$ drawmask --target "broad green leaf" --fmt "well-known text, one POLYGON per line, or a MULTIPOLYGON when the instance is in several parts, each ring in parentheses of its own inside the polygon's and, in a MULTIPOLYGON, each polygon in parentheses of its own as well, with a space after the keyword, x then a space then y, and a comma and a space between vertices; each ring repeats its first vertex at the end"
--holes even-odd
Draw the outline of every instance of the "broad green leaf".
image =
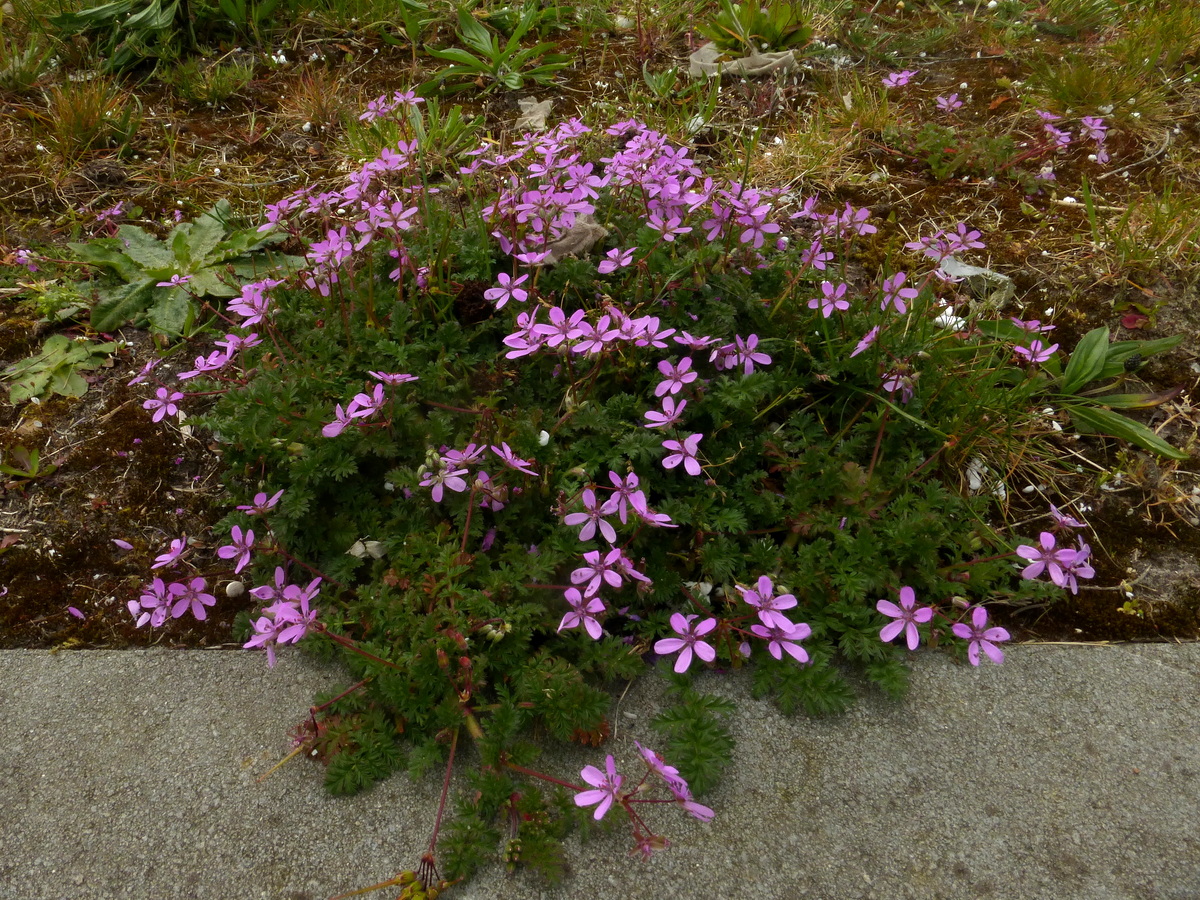
POLYGON ((112 289, 93 307, 91 315, 91 326, 99 332, 109 332, 132 320, 138 319, 153 302, 155 291, 155 281, 144 280, 131 283, 112 289))
POLYGON ((186 293, 178 289, 172 289, 149 310, 147 317, 153 330, 173 336, 183 335, 194 318, 194 306, 186 293))
POLYGON ((471 46, 482 51, 491 45, 491 32, 481 23, 464 7, 459 7, 458 12, 459 32, 462 39, 471 46))
POLYGON ((70 12, 50 17, 46 20, 50 25, 68 34, 75 34, 92 28, 107 27, 116 20, 125 15, 133 8, 133 0, 116 0, 116 2, 104 4, 76 12, 70 12))
POLYGON ((1148 341, 1121 341, 1110 345, 1104 368, 1098 377, 1102 379, 1115 377, 1125 372, 1125 363, 1136 354, 1147 357, 1172 349, 1182 341, 1184 335, 1180 334, 1165 338, 1148 341))
POLYGON ((49 390, 54 393, 69 397, 81 397, 87 392, 87 383, 76 370, 68 368, 57 370, 52 374, 49 385, 49 390))
POLYGON ((1105 327, 1099 327, 1087 333, 1077 345, 1064 372, 1061 389, 1063 393, 1072 394, 1091 381, 1097 378, 1103 370, 1108 353, 1109 330, 1105 327))
POLYGON ((1182 460, 1189 458, 1187 454, 1175 448, 1146 427, 1126 417, 1112 411, 1086 406, 1071 404, 1067 408, 1078 429, 1086 433, 1100 433, 1121 439, 1154 453, 1171 459, 1182 460))
POLYGON ((132 15, 122 24, 127 31, 152 31, 168 29, 173 24, 179 1, 175 0, 164 8, 159 0, 151 0, 144 9, 132 15))
POLYGON ((466 51, 459 48, 449 48, 442 50, 431 48, 426 48, 428 53, 436 58, 448 60, 469 67, 472 72, 486 72, 489 68, 487 63, 466 51))
POLYGON ((142 277, 143 272, 142 267, 127 255, 110 245, 116 243, 114 239, 103 239, 87 243, 72 243, 68 244, 79 260, 91 265, 108 269, 123 279, 129 281, 142 277))
POLYGON ((132 260, 148 269, 174 267, 175 259, 169 248, 163 243, 137 226, 125 224, 118 228, 118 239, 121 243, 121 251, 132 260))

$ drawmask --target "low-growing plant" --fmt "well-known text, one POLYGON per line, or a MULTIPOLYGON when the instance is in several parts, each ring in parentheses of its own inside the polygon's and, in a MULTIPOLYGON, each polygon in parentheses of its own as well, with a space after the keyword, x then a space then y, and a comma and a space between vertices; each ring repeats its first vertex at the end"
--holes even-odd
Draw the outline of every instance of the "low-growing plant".
POLYGON ((138 226, 121 224, 113 237, 69 244, 79 261, 101 270, 108 276, 97 283, 76 285, 81 292, 90 292, 96 298, 91 311, 91 326, 102 333, 114 330, 127 322, 149 326, 157 333, 174 336, 191 334, 199 312, 197 301, 207 297, 226 298, 238 296, 241 284, 275 270, 275 266, 298 262, 288 257, 270 260, 258 252, 282 239, 279 235, 263 234, 253 228, 237 228, 231 221, 231 207, 223 199, 193 222, 180 223, 161 241, 138 226))
POLYGON ((39 353, 11 365, 4 370, 3 379, 9 384, 9 402, 14 405, 32 400, 40 403, 55 394, 69 397, 82 397, 87 390, 87 383, 79 372, 99 368, 117 347, 113 342, 97 343, 83 338, 73 339, 63 334, 54 334, 47 338, 39 353))
POLYGON ((435 57, 453 64, 442 69, 419 90, 423 95, 436 90, 451 92, 477 87, 486 91, 497 88, 520 90, 527 80, 542 84, 549 83, 557 72, 572 65, 571 57, 554 53, 555 44, 543 41, 530 47, 522 47, 521 42, 534 26, 541 14, 540 8, 534 3, 527 3, 503 46, 499 37, 480 22, 464 6, 458 9, 458 38, 470 49, 452 48, 439 49, 427 47, 426 52, 435 57))
POLYGON ((56 84, 46 91, 46 110, 33 112, 48 147, 56 152, 68 166, 91 154, 102 152, 125 154, 142 120, 140 101, 130 95, 114 80, 104 76, 56 84))
POLYGON ((62 39, 81 35, 95 41, 97 54, 106 73, 122 72, 145 62, 178 56, 182 36, 190 35, 194 46, 194 37, 189 30, 179 30, 176 19, 180 14, 180 0, 165 3, 161 0, 113 0, 84 10, 61 13, 48 19, 48 23, 62 39))
POLYGON ((47 63, 51 52, 49 48, 44 48, 37 35, 26 35, 23 40, 9 34, 5 29, 5 15, 0 11, 0 92, 7 92, 17 94, 25 94, 31 92, 47 68, 47 63))
MULTIPOLYGON (((223 524, 215 560, 179 537, 155 561, 160 574, 129 607, 139 625, 157 625, 216 603, 209 580, 249 581, 263 608, 247 625, 247 647, 263 648, 273 666, 279 645, 298 642, 348 667, 347 689, 324 696, 294 734, 296 750, 324 761, 332 792, 356 792, 394 771, 455 765, 460 740, 470 738, 481 760, 443 835, 444 790, 429 852, 392 882, 410 892, 441 888, 494 858, 562 874, 561 835, 613 811, 629 820, 636 851, 648 855, 668 845, 647 810, 668 804, 705 821, 715 812, 696 801, 731 758, 727 703, 697 692, 687 679, 697 666, 750 667, 754 694, 772 697, 786 712, 835 713, 853 702, 846 665, 892 697, 906 691, 906 654, 924 641, 971 663, 1002 660, 1007 631, 989 623, 985 603, 1046 598, 1095 574, 1076 519, 1054 508, 1034 544, 1006 530, 992 491, 959 491, 959 473, 982 454, 1011 482, 1029 457, 1048 467, 1062 450, 1041 411, 1048 383, 1076 393, 1106 373, 1125 348, 1099 354, 1092 338, 1057 375, 1025 322, 1016 343, 945 307, 933 262, 985 247, 966 223, 911 242, 922 269, 850 272, 858 241, 877 231, 869 210, 804 199, 790 216, 781 192, 709 176, 684 148, 631 119, 595 134, 576 119, 506 146, 480 145, 450 191, 430 183, 410 115, 421 99, 404 93, 375 100, 372 114, 392 118, 402 137, 334 190, 304 189, 269 207, 267 227, 308 244, 305 267, 293 280, 248 283, 225 312, 242 323, 181 379, 218 403, 201 421, 224 436, 229 475, 244 502, 223 524), (674 672, 669 708, 654 720, 666 756, 638 744, 648 778, 621 775, 612 754, 573 780, 537 770, 533 735, 600 746, 610 734, 608 685, 657 668, 674 672)), ((158 420, 178 414, 188 395, 173 381, 142 404, 158 420)))
POLYGON ((42 464, 38 448, 27 448, 23 446, 17 446, 9 451, 6 456, 0 456, 0 472, 20 481, 29 481, 48 476, 57 471, 58 466, 54 464, 42 464))
POLYGON ((210 105, 224 102, 243 90, 254 78, 254 65, 248 62, 236 61, 209 63, 190 57, 162 75, 162 80, 173 87, 180 97, 193 103, 210 105))
POLYGON ((769 0, 765 7, 756 2, 735 3, 730 0, 720 0, 720 11, 708 22, 699 24, 696 29, 723 51, 740 55, 755 54, 767 51, 800 50, 809 44, 813 35, 811 27, 804 21, 798 4, 781 0, 769 0))

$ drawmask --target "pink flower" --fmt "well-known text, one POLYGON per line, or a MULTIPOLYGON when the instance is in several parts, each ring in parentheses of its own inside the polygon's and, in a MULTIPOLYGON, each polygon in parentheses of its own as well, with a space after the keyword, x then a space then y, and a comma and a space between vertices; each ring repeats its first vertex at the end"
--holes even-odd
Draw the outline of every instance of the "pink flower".
POLYGON ((216 601, 214 596, 206 592, 207 584, 204 578, 197 577, 190 580, 187 584, 181 583, 173 583, 168 586, 168 590, 172 597, 172 607, 171 614, 173 618, 179 618, 186 612, 190 610, 196 619, 202 621, 206 620, 206 611, 205 607, 214 605, 216 601))
POLYGON ((232 543, 221 547, 217 550, 217 557, 224 559, 236 559, 234 570, 238 574, 249 562, 255 538, 253 530, 247 530, 244 534, 239 526, 233 526, 231 531, 232 543))
POLYGON ((676 394, 680 392, 685 385, 696 380, 698 376, 696 372, 689 370, 692 364, 691 357, 685 357, 674 365, 667 360, 661 360, 658 364, 657 368, 664 378, 655 388, 655 395, 660 397, 667 393, 676 394))
POLYGON ((687 670, 692 660, 693 653, 705 662, 712 662, 716 655, 715 649, 700 638, 714 630, 719 622, 714 618, 707 618, 693 626, 693 621, 700 617, 694 614, 685 615, 675 612, 670 619, 671 628, 682 637, 661 639, 654 644, 654 652, 663 655, 681 651, 674 667, 675 673, 681 673, 687 670))
POLYGON ((896 620, 884 626, 880 633, 880 639, 885 642, 890 642, 903 632, 905 633, 909 650, 915 650, 919 642, 917 624, 929 622, 933 615, 933 608, 929 606, 915 608, 915 592, 911 587, 905 586, 900 589, 900 606, 886 600, 879 600, 876 607, 879 612, 896 620))
POLYGON ((153 411, 152 421, 157 423, 167 416, 176 416, 179 412, 177 401, 184 399, 184 394, 177 391, 169 391, 165 388, 159 387, 156 392, 156 398, 144 401, 143 408, 153 411))
POLYGON ((908 84, 912 78, 918 73, 914 70, 906 70, 898 72, 890 73, 882 79, 883 86, 886 88, 900 87, 908 84))
POLYGON ((418 377, 410 374, 400 373, 387 373, 375 371, 370 371, 367 373, 384 384, 394 386, 418 380, 418 377))
POLYGON ((631 248, 623 251, 619 248, 614 248, 606 253, 606 259, 600 262, 597 267, 598 274, 609 274, 618 268, 630 265, 633 259, 634 249, 631 248))
POLYGON ((588 784, 593 786, 594 790, 585 790, 576 794, 574 801, 577 806, 582 807, 598 804, 593 817, 598 821, 602 819, 617 798, 624 777, 616 772, 614 758, 611 754, 606 757, 606 774, 593 766, 586 766, 581 771, 581 777, 588 784))
POLYGON ((948 112, 956 110, 962 107, 963 103, 958 97, 958 93, 953 93, 948 96, 938 96, 936 99, 936 106, 939 111, 948 112))
POLYGON ((251 515, 264 515, 276 506, 284 491, 281 489, 269 498, 265 492, 260 492, 255 495, 251 505, 241 505, 236 508, 240 511, 244 511, 251 515))
POLYGON ((749 628, 753 634, 768 641, 768 651, 776 660, 781 660, 783 650, 801 663, 806 663, 810 660, 807 653, 797 642, 811 636, 811 627, 805 623, 793 624, 785 617, 779 616, 768 625, 754 624, 749 628))
POLYGON ((683 463, 686 472, 693 476, 699 476, 703 470, 696 456, 699 441, 703 438, 702 434, 697 433, 689 436, 682 441, 669 440, 661 442, 663 447, 674 452, 664 458, 662 462, 665 469, 672 469, 683 463))
POLYGON ((674 425, 678 422, 687 404, 686 400, 677 401, 671 395, 663 398, 661 411, 649 410, 643 416, 650 422, 643 427, 650 428, 656 428, 674 425))
POLYGON ((824 297, 811 299, 806 303, 809 309, 821 309, 824 318, 829 318, 835 309, 844 311, 849 309, 850 305, 849 301, 843 298, 848 286, 843 283, 836 285, 824 280, 820 286, 824 297))
POLYGON ((908 275, 904 272, 898 272, 883 282, 883 298, 880 309, 885 312, 890 305, 894 306, 896 313, 903 314, 907 312, 907 306, 906 302, 915 299, 919 293, 917 289, 903 287, 908 275))
POLYGON ((491 449, 502 461, 506 466, 515 470, 534 477, 539 475, 529 467, 533 465, 533 460, 526 460, 516 456, 507 443, 503 442, 500 446, 491 445, 491 449))
POLYGON ((957 637, 969 641, 968 656, 970 663, 974 666, 979 666, 979 654, 981 649, 997 666, 1003 662, 1003 653, 994 643, 1011 639, 1009 634, 1003 627, 987 627, 988 614, 983 607, 977 605, 972 612, 972 624, 957 623, 952 626, 952 631, 957 637))
POLYGON ((1012 352, 1033 364, 1039 364, 1050 360, 1060 345, 1056 343, 1048 346, 1038 338, 1030 341, 1029 347, 1015 346, 1012 352))
POLYGON ((850 354, 851 359, 860 354, 870 347, 878 337, 879 331, 879 326, 875 326, 869 330, 857 344, 854 350, 850 354))
POLYGON ((585 512, 571 513, 564 517, 563 521, 567 526, 584 525, 579 534, 580 540, 586 541, 591 539, 598 529, 603 537, 611 544, 615 544, 617 539, 615 529, 603 518, 604 508, 597 499, 594 490, 590 488, 584 490, 582 496, 585 512))
POLYGON ((780 611, 796 607, 797 599, 791 594, 774 595, 774 584, 768 576, 764 575, 759 577, 755 588, 746 588, 738 585, 737 589, 742 596, 743 600, 755 608, 763 624, 769 626, 774 624, 789 625, 793 624, 780 611))
POLYGON ((1031 563, 1021 571, 1022 579, 1036 579, 1044 572, 1048 573, 1053 583, 1060 587, 1068 586, 1063 566, 1070 566, 1075 560, 1077 552, 1070 548, 1057 548, 1055 535, 1050 532, 1041 532, 1039 539, 1039 546, 1021 545, 1016 548, 1016 554, 1031 563))
POLYGON ((572 587, 565 590, 564 595, 571 609, 562 619, 556 632, 577 627, 581 625, 592 639, 597 640, 601 637, 603 630, 595 615, 604 612, 606 608, 603 602, 597 597, 585 598, 578 589, 572 587))
POLYGON ((506 273, 499 273, 498 277, 499 287, 488 289, 484 294, 485 299, 494 301, 496 310, 502 309, 511 299, 521 303, 528 300, 529 292, 519 287, 531 277, 527 273, 514 279, 506 273))
POLYGON ((150 568, 169 567, 174 565, 187 548, 186 538, 181 538, 172 540, 168 551, 156 557, 155 562, 150 568))

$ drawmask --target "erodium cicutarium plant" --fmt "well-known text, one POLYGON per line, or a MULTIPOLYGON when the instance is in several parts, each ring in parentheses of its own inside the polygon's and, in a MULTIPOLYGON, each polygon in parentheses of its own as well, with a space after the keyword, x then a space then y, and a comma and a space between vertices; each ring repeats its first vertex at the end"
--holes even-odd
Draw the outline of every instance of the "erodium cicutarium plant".
POLYGON ((1051 597, 1093 575, 1086 543, 1066 538, 1058 510, 1036 545, 1004 530, 995 485, 965 490, 958 475, 974 459, 1012 479, 1022 452, 1053 459, 1053 432, 1040 409, 1060 351, 1008 321, 986 323, 944 305, 956 288, 938 266, 947 255, 977 252, 985 238, 966 223, 920 238, 888 270, 856 275, 846 264, 861 243, 883 237, 869 211, 710 175, 683 147, 631 120, 597 131, 574 119, 503 146, 487 143, 444 171, 431 171, 410 126, 421 100, 403 92, 374 101, 375 115, 394 117, 404 137, 335 186, 303 189, 270 206, 262 228, 306 245, 304 271, 250 284, 221 311, 223 336, 179 382, 148 371, 148 412, 163 420, 209 397, 210 411, 192 420, 220 434, 236 505, 209 553, 182 536, 170 539, 133 614, 151 628, 188 613, 202 617, 218 585, 260 601, 242 640, 273 664, 293 642, 346 664, 346 689, 321 698, 295 734, 296 746, 324 762, 330 791, 352 793, 397 770, 453 763, 461 736, 474 741, 482 764, 407 883, 460 878, 495 856, 561 874, 559 839, 568 827, 619 814, 631 822, 635 854, 666 848, 670 806, 706 822, 717 813, 695 800, 714 785, 732 750, 723 703, 695 689, 695 672, 749 666, 753 692, 773 697, 786 712, 843 710, 853 698, 834 660, 856 668, 890 696, 904 693, 909 653, 931 643, 972 664, 1002 660, 1003 629, 988 623, 987 605, 1051 597), (610 683, 655 668, 671 680, 671 704, 656 722, 658 752, 608 747, 575 780, 535 770, 532 737, 602 746, 609 734, 610 683))

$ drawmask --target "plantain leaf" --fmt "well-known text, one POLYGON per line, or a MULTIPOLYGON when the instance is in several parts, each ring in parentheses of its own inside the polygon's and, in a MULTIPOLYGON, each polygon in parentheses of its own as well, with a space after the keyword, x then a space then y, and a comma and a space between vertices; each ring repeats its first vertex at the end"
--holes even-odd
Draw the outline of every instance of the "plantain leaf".
POLYGON ((1181 460, 1188 459, 1189 455, 1172 446, 1148 428, 1126 417, 1114 412, 1094 407, 1071 404, 1067 408, 1078 429, 1085 433, 1101 433, 1127 441, 1146 450, 1171 459, 1181 460))
POLYGON ((1105 327, 1099 327, 1087 333, 1081 340, 1072 354, 1063 376, 1061 389, 1063 393, 1072 394, 1101 374, 1108 356, 1109 330, 1105 327))

